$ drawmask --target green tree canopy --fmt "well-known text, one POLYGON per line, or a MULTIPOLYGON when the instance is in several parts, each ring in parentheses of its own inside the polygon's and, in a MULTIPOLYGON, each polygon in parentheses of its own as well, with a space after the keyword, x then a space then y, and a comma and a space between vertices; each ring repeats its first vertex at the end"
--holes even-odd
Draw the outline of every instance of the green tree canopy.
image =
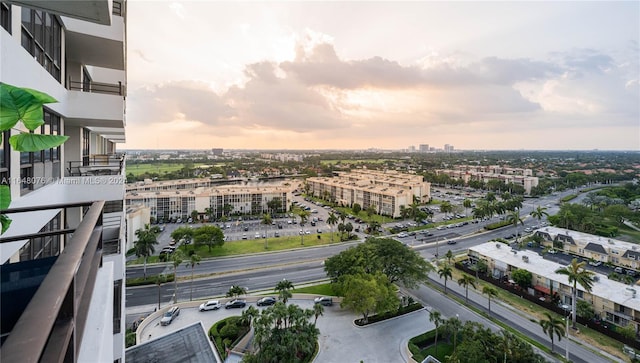
POLYGON ((364 323, 368 323, 368 317, 372 314, 382 313, 398 307, 399 301, 395 288, 389 281, 385 275, 379 273, 375 275, 369 274, 346 275, 341 278, 338 284, 338 290, 340 294, 344 296, 341 306, 349 308, 358 314, 362 314, 364 323))
POLYGON ((212 247, 221 247, 224 243, 224 234, 220 228, 212 225, 205 225, 194 230, 193 235, 194 243, 198 245, 207 245, 210 252, 212 247))
POLYGON ((532 275, 530 271, 523 269, 517 269, 512 273, 511 277, 514 282, 521 287, 525 289, 531 286, 532 280, 532 275))

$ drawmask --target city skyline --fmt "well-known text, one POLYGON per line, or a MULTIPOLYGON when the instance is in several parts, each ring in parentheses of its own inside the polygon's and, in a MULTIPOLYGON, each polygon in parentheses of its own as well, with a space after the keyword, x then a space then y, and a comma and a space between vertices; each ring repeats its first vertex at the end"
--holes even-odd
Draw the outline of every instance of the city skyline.
POLYGON ((440 148, 451 143, 456 149, 515 150, 636 150, 640 148, 640 104, 639 65, 640 3, 632 2, 441 3, 437 2, 382 3, 296 3, 261 3, 133 1, 128 4, 128 63, 127 140, 122 149, 207 149, 213 147, 228 149, 404 149, 424 143, 440 148))

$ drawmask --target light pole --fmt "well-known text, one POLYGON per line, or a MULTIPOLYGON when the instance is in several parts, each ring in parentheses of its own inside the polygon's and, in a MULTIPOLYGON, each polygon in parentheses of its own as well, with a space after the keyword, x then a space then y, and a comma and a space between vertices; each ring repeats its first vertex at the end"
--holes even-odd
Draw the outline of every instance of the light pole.
POLYGON ((565 335, 566 339, 565 346, 565 358, 568 362, 569 360, 569 321, 571 317, 572 312, 570 311, 567 316, 566 321, 566 326, 565 335))

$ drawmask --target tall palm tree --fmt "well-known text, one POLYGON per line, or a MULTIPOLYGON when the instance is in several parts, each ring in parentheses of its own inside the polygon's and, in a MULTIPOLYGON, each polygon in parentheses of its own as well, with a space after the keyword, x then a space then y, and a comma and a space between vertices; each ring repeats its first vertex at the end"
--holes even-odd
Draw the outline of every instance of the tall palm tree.
POLYGON ((307 221, 310 215, 310 212, 306 210, 299 209, 297 212, 298 215, 300 219, 300 224, 302 227, 302 229, 303 233, 301 235, 301 245, 303 245, 304 239, 304 225, 307 221))
POLYGON ((331 242, 333 242, 334 235, 334 231, 333 229, 336 224, 337 224, 338 220, 338 219, 334 213, 332 212, 330 213, 329 213, 326 223, 330 225, 331 231, 331 242))
POLYGON ((166 275, 162 274, 158 275, 157 274, 155 282, 158 287, 158 308, 156 309, 160 310, 161 300, 161 285, 164 283, 166 283, 167 279, 166 275))
POLYGON ((477 288, 475 280, 475 278, 470 275, 464 273, 460 279, 458 279, 457 283, 465 288, 465 302, 468 303, 468 289, 470 285, 474 288, 477 288))
POLYGON ((234 298, 239 296, 242 295, 246 295, 247 293, 247 289, 240 286, 231 286, 226 295, 226 297, 230 297, 234 298))
POLYGON ((572 327, 576 329, 576 316, 577 288, 578 284, 584 288, 587 292, 591 292, 593 281, 594 272, 591 271, 584 268, 586 261, 579 262, 575 257, 567 267, 557 269, 555 272, 559 274, 566 275, 570 284, 573 284, 572 289, 572 327))
POLYGON ((275 291, 279 293, 279 296, 284 303, 286 304, 287 300, 292 296, 292 294, 290 290, 294 290, 294 286, 291 281, 284 279, 280 281, 279 281, 276 286, 274 290, 275 291))
POLYGON ((519 237, 518 228, 518 224, 520 224, 524 225, 523 219, 520 216, 520 211, 517 209, 513 211, 507 216, 507 221, 513 225, 516 229, 516 244, 518 241, 518 235, 519 237))
POLYGON ((313 310, 315 318, 314 322, 314 326, 316 326, 317 320, 319 316, 323 316, 324 310, 324 308, 322 304, 314 304, 313 310))
POLYGON ((453 252, 450 250, 448 250, 446 254, 445 255, 445 256, 447 259, 449 265, 450 265, 453 258, 453 252))
POLYGON ((146 273, 147 258, 155 252, 154 246, 158 244, 157 237, 159 232, 159 228, 155 226, 151 227, 147 224, 144 229, 139 229, 135 231, 135 234, 137 239, 134 244, 135 253, 137 257, 144 257, 144 278, 146 279, 147 274, 146 273))
POLYGON ((530 214, 540 222, 542 218, 550 216, 549 215, 546 211, 546 207, 537 206, 535 210, 533 210, 530 214))
POLYGON ((457 340, 458 334, 460 330, 462 327, 462 322, 456 317, 451 317, 444 322, 444 325, 446 329, 449 333, 453 335, 454 345, 453 343, 454 348, 454 352, 455 351, 457 344, 457 340))
POLYGON ((445 215, 445 217, 449 213, 453 211, 453 206, 449 201, 445 201, 440 204, 440 211, 446 214, 445 215))
POLYGON ((261 224, 265 225, 265 236, 264 234, 265 240, 265 249, 268 249, 268 239, 267 232, 268 226, 272 224, 272 219, 270 214, 266 213, 265 215, 264 213, 262 220, 261 219, 261 224))
POLYGON ((440 324, 444 321, 442 317, 440 312, 436 310, 432 310, 429 314, 429 321, 434 323, 435 327, 435 342, 434 340, 435 348, 435 354, 437 357, 437 350, 438 338, 439 328, 440 324))
POLYGON ((174 273, 174 304, 177 303, 177 279, 178 281, 177 274, 177 268, 181 263, 182 265, 184 255, 183 254, 181 250, 177 250, 173 253, 172 258, 172 262, 174 273))
POLYGON ((446 293, 447 295, 447 280, 451 278, 452 278, 452 269, 450 265, 448 264, 444 264, 437 272, 440 278, 444 278, 445 295, 446 293))
POLYGON ((494 297, 498 296, 498 292, 497 289, 492 286, 486 285, 488 286, 484 286, 481 293, 487 295, 488 301, 488 305, 489 315, 491 315, 491 298, 494 297))
POLYGON ((553 316, 548 312, 543 313, 547 319, 540 320, 539 323, 543 330, 543 332, 549 336, 551 340, 551 352, 554 348, 554 334, 558 336, 558 341, 561 341, 561 337, 565 334, 564 324, 562 320, 553 316))
POLYGON ((468 215, 468 209, 471 208, 471 207, 473 203, 470 199, 465 198, 463 201, 463 204, 462 204, 465 209, 465 215, 468 215))
POLYGON ((189 260, 186 265, 191 267, 191 276, 190 297, 190 301, 192 301, 193 295, 193 286, 194 272, 194 268, 195 266, 200 264, 201 259, 199 255, 195 253, 194 253, 190 256, 190 260, 189 260))

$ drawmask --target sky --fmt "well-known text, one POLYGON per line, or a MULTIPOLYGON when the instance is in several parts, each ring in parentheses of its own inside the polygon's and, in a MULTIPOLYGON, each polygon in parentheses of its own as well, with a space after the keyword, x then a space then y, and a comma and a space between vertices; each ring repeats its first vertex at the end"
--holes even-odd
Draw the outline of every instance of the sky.
POLYGON ((457 149, 514 150, 640 150, 640 1, 617 2, 487 2, 483 1, 465 2, 241 2, 129 0, 127 8, 127 140, 122 149, 405 149, 422 144, 440 148, 449 143, 457 149))

